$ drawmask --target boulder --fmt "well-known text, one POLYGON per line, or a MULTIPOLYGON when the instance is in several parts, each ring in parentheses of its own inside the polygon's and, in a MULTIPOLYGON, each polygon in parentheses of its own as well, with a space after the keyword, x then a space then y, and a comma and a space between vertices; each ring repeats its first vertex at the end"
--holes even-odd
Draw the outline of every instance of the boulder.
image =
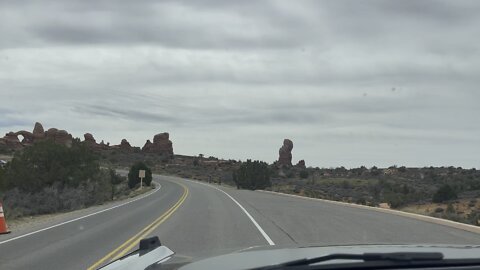
POLYGON ((279 150, 279 156, 278 163, 279 165, 288 166, 292 166, 292 155, 293 143, 292 141, 288 139, 284 139, 283 145, 279 150))

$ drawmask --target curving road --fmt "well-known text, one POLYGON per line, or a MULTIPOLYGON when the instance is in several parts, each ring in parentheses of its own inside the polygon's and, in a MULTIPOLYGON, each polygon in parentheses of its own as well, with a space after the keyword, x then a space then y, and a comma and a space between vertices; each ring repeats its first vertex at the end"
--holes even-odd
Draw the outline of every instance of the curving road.
POLYGON ((123 202, 93 208, 66 215, 63 220, 56 220, 38 227, 8 235, 0 235, 0 269, 93 269, 106 263, 112 259, 135 248, 140 238, 152 235, 158 235, 163 243, 178 254, 193 260, 203 257, 232 252, 253 246, 274 245, 313 245, 384 243, 480 244, 480 235, 454 228, 391 214, 339 205, 324 202, 255 191, 238 190, 226 187, 220 187, 173 177, 154 176, 154 180, 160 184, 161 188, 131 202, 123 202))

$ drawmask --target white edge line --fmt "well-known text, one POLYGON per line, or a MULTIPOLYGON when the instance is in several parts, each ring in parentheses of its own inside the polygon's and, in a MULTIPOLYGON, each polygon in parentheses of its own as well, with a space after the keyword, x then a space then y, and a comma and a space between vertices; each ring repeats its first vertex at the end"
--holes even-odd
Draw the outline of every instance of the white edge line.
POLYGON ((276 244, 272 241, 272 240, 256 221, 244 207, 236 200, 230 195, 226 192, 214 186, 203 183, 190 180, 186 179, 183 179, 194 183, 195 183, 207 186, 215 189, 223 193, 239 206, 239 208, 243 210, 243 211, 249 218, 268 243, 268 244, 272 246, 276 244))
POLYGON ((56 224, 52 226, 48 227, 35 231, 18 236, 5 240, 0 242, 0 245, 29 236, 35 234, 61 226, 67 224, 80 220, 111 210, 134 202, 145 198, 155 193, 161 189, 161 185, 159 184, 160 183, 154 182, 160 186, 152 192, 135 199, 115 206, 95 212, 90 214, 73 219, 60 223, 56 224))

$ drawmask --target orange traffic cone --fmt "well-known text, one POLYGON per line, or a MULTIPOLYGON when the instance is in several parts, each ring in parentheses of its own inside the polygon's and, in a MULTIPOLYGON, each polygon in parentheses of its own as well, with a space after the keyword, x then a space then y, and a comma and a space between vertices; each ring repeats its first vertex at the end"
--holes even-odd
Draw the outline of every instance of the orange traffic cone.
POLYGON ((8 229, 4 215, 2 203, 0 201, 0 234, 6 234, 11 232, 8 229))

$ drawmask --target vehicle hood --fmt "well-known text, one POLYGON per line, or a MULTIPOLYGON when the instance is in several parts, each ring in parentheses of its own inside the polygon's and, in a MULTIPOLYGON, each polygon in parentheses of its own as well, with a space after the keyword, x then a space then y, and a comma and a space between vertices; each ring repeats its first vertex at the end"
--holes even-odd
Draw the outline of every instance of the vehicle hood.
POLYGON ((466 258, 480 258, 480 246, 441 245, 353 245, 351 246, 337 246, 315 247, 284 248, 276 249, 253 248, 234 253, 209 258, 197 261, 183 266, 178 269, 183 270, 202 270, 211 269, 234 270, 247 269, 278 264, 294 260, 317 257, 337 253, 347 253, 352 254, 375 253, 404 252, 439 252, 443 253, 445 259, 466 258))

